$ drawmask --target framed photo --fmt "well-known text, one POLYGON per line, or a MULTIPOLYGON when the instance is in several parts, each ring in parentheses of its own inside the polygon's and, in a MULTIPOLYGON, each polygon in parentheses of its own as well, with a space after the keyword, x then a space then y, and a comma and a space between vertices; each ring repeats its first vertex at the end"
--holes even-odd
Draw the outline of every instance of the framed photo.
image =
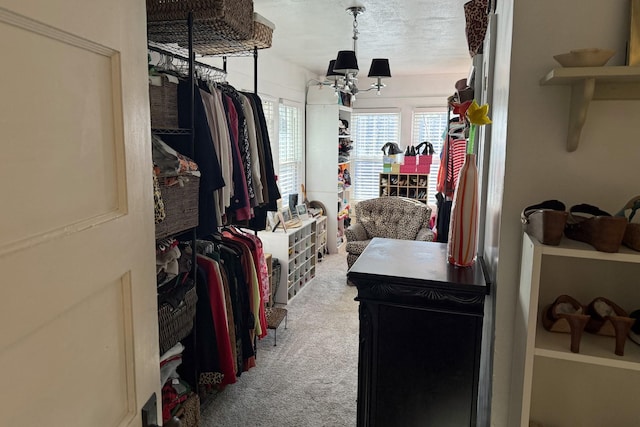
POLYGON ((285 209, 282 209, 278 211, 276 216, 277 218, 276 227, 272 230, 275 231, 277 227, 282 227, 282 228, 286 233, 286 222, 284 218, 283 211, 284 213, 285 209))
POLYGON ((293 216, 291 211, 288 207, 280 210, 280 214, 281 214, 283 219, 285 223, 292 220, 293 218, 293 216))
POLYGON ((278 221, 277 212, 272 211, 268 211, 267 214, 266 230, 268 231, 275 230, 278 224, 278 221))
POLYGON ((296 206, 296 211, 298 215, 301 220, 306 220, 310 217, 309 216, 306 204, 301 204, 296 206))

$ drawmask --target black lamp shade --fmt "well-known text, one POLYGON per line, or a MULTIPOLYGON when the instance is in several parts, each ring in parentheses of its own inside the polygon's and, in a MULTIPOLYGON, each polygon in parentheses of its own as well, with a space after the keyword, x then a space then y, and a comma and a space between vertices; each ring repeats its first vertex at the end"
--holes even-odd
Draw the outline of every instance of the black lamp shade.
POLYGON ((387 77, 391 77, 390 69, 389 64, 389 60, 387 59, 377 58, 372 60, 371 65, 369 70, 368 77, 380 78, 387 77))
POLYGON ((337 80, 340 76, 344 76, 344 73, 341 73, 334 71, 334 68, 336 60, 331 60, 328 67, 326 74, 326 78, 329 80, 337 80))
POLYGON ((333 71, 339 73, 345 74, 354 72, 359 70, 356 56, 354 51, 350 50, 346 50, 344 51, 339 51, 335 62, 333 71))

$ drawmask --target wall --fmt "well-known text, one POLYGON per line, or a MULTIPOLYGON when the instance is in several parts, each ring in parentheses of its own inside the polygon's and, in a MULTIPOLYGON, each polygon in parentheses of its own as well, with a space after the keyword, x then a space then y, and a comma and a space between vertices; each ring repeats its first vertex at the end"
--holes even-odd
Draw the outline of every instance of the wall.
POLYGON ((597 0, 567 1, 541 0, 534 2, 517 2, 506 0, 498 3, 498 41, 493 92, 492 119, 492 147, 490 192, 487 216, 487 238, 485 250, 496 273, 496 320, 492 412, 492 426, 515 426, 515 420, 508 418, 509 398, 521 398, 519 389, 511 389, 511 366, 514 316, 523 316, 515 311, 519 279, 520 250, 522 238, 520 213, 524 207, 548 199, 559 199, 569 207, 585 201, 613 214, 620 209, 629 198, 637 194, 637 162, 640 157, 640 146, 636 142, 634 123, 640 115, 640 101, 598 101, 591 104, 578 151, 570 153, 565 150, 569 110, 570 87, 540 86, 539 81, 549 70, 558 66, 551 56, 574 49, 589 47, 613 48, 619 53, 607 65, 623 65, 628 26, 628 0, 614 0, 603 2, 597 0))

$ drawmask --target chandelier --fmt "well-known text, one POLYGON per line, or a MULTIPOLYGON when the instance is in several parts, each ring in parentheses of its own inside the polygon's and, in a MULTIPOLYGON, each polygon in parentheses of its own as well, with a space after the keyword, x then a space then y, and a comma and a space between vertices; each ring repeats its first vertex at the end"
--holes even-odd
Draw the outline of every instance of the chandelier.
POLYGON ((382 81, 383 78, 391 77, 389 63, 389 59, 379 58, 372 59, 371 65, 369 70, 368 77, 377 79, 370 88, 361 90, 357 87, 357 76, 359 69, 357 59, 358 24, 357 17, 365 11, 365 6, 357 5, 346 8, 347 13, 353 15, 353 50, 345 50, 339 51, 336 59, 330 61, 326 74, 326 78, 331 86, 335 88, 336 92, 341 91, 346 92, 351 94, 354 100, 357 93, 363 91, 376 90, 379 96, 382 88, 386 86, 382 81))

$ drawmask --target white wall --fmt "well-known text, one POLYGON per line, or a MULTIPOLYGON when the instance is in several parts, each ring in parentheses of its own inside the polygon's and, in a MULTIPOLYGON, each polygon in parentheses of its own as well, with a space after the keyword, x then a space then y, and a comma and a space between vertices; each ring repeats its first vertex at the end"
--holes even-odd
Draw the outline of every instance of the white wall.
POLYGON ((640 158, 640 148, 635 133, 640 112, 640 101, 598 101, 591 104, 579 149, 571 154, 565 150, 568 123, 570 87, 539 86, 539 80, 551 69, 558 66, 551 56, 572 49, 590 47, 613 48, 619 53, 607 65, 623 65, 628 25, 628 0, 612 0, 605 2, 594 0, 571 1, 543 0, 528 2, 498 1, 498 42, 494 82, 491 175, 488 211, 486 253, 490 254, 490 265, 496 269, 496 321, 492 413, 492 425, 508 427, 516 425, 508 416, 509 397, 518 398, 518 390, 510 390, 514 316, 523 316, 514 311, 518 288, 521 239, 520 211, 528 205, 550 199, 560 199, 569 207, 583 202, 595 205, 613 214, 632 196, 638 194, 637 182, 638 178, 637 163, 640 158))
MULTIPOLYGON (((314 75, 308 70, 285 61, 276 56, 268 49, 258 50, 258 95, 279 99, 283 99, 304 104, 306 91, 306 82, 314 75)), ((244 57, 229 57, 227 62, 228 82, 237 89, 253 92, 254 88, 254 64, 253 55, 244 57)), ((222 63, 220 58, 207 58, 202 61, 221 67, 222 63)))

